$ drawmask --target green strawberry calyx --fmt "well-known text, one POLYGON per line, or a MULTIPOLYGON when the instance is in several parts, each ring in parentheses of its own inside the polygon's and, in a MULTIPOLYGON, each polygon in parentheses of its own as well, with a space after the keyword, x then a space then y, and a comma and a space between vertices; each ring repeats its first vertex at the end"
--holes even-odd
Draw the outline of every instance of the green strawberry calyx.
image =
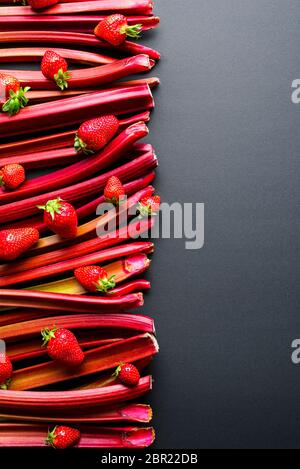
POLYGON ((113 377, 116 378, 118 378, 122 370, 122 366, 124 365, 120 364, 116 369, 114 373, 113 372, 113 377))
POLYGON ((71 77, 71 75, 67 70, 66 72, 61 69, 60 69, 57 74, 54 75, 54 79, 59 88, 63 91, 68 88, 68 81, 71 77))
POLYGON ((8 390, 10 386, 12 380, 10 379, 7 380, 7 381, 1 384, 0 385, 0 389, 3 390, 8 390))
POLYGON ((55 217, 56 214, 60 214, 62 203, 63 202, 61 198, 57 198, 49 201, 43 206, 37 206, 37 208, 45 211, 50 214, 53 221, 54 221, 55 217))
POLYGON ((46 346, 50 340, 51 340, 55 338, 55 334, 58 329, 56 328, 51 329, 45 328, 47 329, 42 330, 41 333, 43 340, 43 346, 46 346))
POLYGON ((51 432, 49 429, 47 437, 45 441, 46 445, 49 446, 53 446, 51 447, 55 448, 55 440, 57 437, 56 430, 57 432, 57 425, 51 432))
POLYGON ((79 137, 77 133, 76 135, 74 145, 75 151, 78 153, 82 152, 88 155, 94 154, 94 151, 89 149, 87 144, 81 139, 79 137))
POLYGON ((26 88, 21 88, 17 91, 16 92, 12 90, 9 91, 9 97, 7 101, 3 104, 2 109, 3 112, 6 112, 11 116, 18 114, 20 110, 24 108, 28 103, 29 101, 27 97, 26 98, 26 94, 30 89, 30 87, 24 87, 26 88))
POLYGON ((100 279, 96 285, 97 290, 103 293, 107 293, 110 290, 114 288, 115 288, 116 284, 115 279, 114 281, 115 275, 110 276, 112 277, 104 277, 100 279))
POLYGON ((145 205, 146 204, 139 203, 138 206, 139 218, 141 219, 146 218, 152 216, 157 216, 157 212, 155 211, 153 211, 153 207, 149 204, 145 205))
POLYGON ((138 24, 129 26, 128 25, 124 26, 120 29, 121 34, 126 34, 127 37, 138 39, 142 37, 141 34, 143 26, 142 24, 138 24))

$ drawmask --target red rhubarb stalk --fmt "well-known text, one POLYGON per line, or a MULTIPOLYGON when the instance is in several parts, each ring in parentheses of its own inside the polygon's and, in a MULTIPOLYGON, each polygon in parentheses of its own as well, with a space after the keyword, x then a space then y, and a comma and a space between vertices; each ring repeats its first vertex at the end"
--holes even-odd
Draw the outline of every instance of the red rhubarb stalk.
POLYGON ((146 280, 141 279, 139 280, 135 280, 127 283, 123 285, 117 287, 107 292, 107 295, 112 296, 121 296, 129 294, 138 291, 142 291, 151 289, 151 284, 150 282, 146 280))
POLYGON ((143 305, 143 296, 140 292, 122 297, 112 298, 75 295, 69 295, 21 290, 12 290, 2 289, 0 292, 0 306, 32 308, 50 310, 85 313, 92 312, 102 312, 120 311, 128 309, 133 309, 143 305))
POLYGON ((115 343, 95 349, 86 352, 83 364, 75 369, 67 368, 57 362, 52 361, 16 371, 13 375, 9 388, 11 390, 20 390, 24 391, 38 388, 52 384, 72 380, 80 377, 87 376, 107 370, 112 370, 121 363, 132 363, 138 360, 152 356, 158 353, 158 345, 156 339, 151 334, 144 334, 135 337, 119 341, 115 343))
MULTIPOLYGON (((48 49, 44 47, 37 47, 31 48, 28 47, 24 48, 20 48, 0 49, 0 63, 5 62, 3 63, 29 62, 40 62, 48 49)), ((90 65, 95 64, 103 65, 112 63, 116 61, 116 59, 102 54, 70 49, 56 48, 52 48, 52 50, 64 58, 72 62, 90 65)), ((41 22, 41 18, 38 19, 39 23, 41 22)), ((11 22, 9 21, 6 20, 6 24, 11 22)))
POLYGON ((38 194, 70 185, 83 179, 87 178, 109 166, 117 162, 119 158, 128 152, 134 143, 148 134, 148 130, 144 123, 139 123, 131 126, 125 130, 111 142, 107 146, 106 148, 97 154, 67 167, 45 175, 26 181, 17 191, 11 192, 0 192, 0 203, 2 204, 28 198, 38 194))
POLYGON ((75 203, 96 193, 103 191, 109 177, 114 176, 118 177, 124 183, 141 176, 153 169, 157 167, 157 158, 153 152, 150 152, 113 170, 94 178, 71 186, 66 188, 40 195, 2 206, 0 206, 0 223, 6 223, 28 217, 39 212, 37 205, 42 205, 48 201, 59 197, 70 203, 75 203))
POLYGON ((159 60, 160 56, 159 52, 135 42, 126 41, 123 45, 116 48, 98 39, 92 34, 75 33, 71 32, 51 31, 17 31, 9 32, 11 31, 0 32, 0 43, 4 44, 21 43, 35 43, 39 44, 43 43, 47 43, 53 46, 53 44, 63 44, 64 46, 69 43, 73 47, 77 45, 91 47, 98 49, 105 49, 121 51, 129 55, 145 54, 154 60, 159 60))
MULTIPOLYGON (((133 74, 150 71, 153 67, 155 63, 149 59, 147 55, 141 54, 139 55, 119 60, 118 60, 110 64, 76 70, 71 71, 71 77, 68 81, 68 89, 81 88, 88 88, 114 82, 118 80, 133 74)), ((51 81, 46 79, 40 71, 30 71, 14 70, 14 76, 19 80, 21 84, 28 86, 33 90, 39 90, 56 89, 57 85, 51 81)))
MULTIPOLYGON (((152 0, 108 0, 94 0, 92 1, 86 1, 54 5, 42 11, 43 15, 53 15, 86 13, 112 11, 116 10, 121 11, 126 14, 140 14, 151 15, 153 11, 153 5, 152 0)), ((13 16, 18 15, 31 16, 35 15, 40 17, 41 12, 37 11, 36 12, 29 6, 10 6, 6 7, 0 7, 0 16, 13 16)))
MULTIPOLYGON (((139 253, 125 258, 103 267, 105 270, 108 278, 113 278, 114 283, 118 284, 132 277, 140 274, 146 271, 150 266, 150 261, 145 253, 139 253)), ((71 278, 41 285, 39 285, 28 288, 30 290, 58 293, 73 294, 78 295, 88 293, 87 289, 83 286, 73 277, 71 278)), ((121 296, 119 295, 111 295, 114 296, 121 296)))
MULTIPOLYGON (((2 31, 33 30, 47 29, 61 31, 69 31, 81 33, 89 33, 94 30, 98 23, 103 20, 106 16, 78 15, 67 15, 55 16, 43 15, 35 16, 20 15, 18 16, 10 16, 8 22, 6 17, 0 16, 0 30, 2 31)), ((137 24, 142 24, 142 30, 145 31, 157 27, 160 21, 158 17, 148 16, 132 16, 126 18, 129 25, 137 24)))
MULTIPOLYGON (((98 264, 128 255, 132 255, 141 252, 149 253, 153 252, 154 248, 153 244, 149 242, 137 242, 135 243, 125 244, 115 247, 79 257, 51 264, 51 274, 56 275, 75 270, 76 268, 88 265, 98 264)), ((14 285, 19 283, 23 283, 37 279, 47 278, 49 275, 49 266, 39 267, 30 269, 31 260, 28 262, 21 263, 17 266, 11 265, 15 272, 11 272, 7 277, 0 277, 0 286, 2 287, 14 285), (22 271, 21 269, 28 269, 22 271)), ((4 271, 5 267, 1 270, 4 271)))
MULTIPOLYGON (((44 223, 43 217, 38 216, 17 222, 1 227, 1 229, 13 228, 24 227, 33 227, 39 230, 40 233, 47 231, 47 227, 44 223)), ((143 177, 124 185, 125 191, 128 196, 142 189, 152 183, 155 178, 155 172, 152 172, 147 175, 143 177)), ((86 217, 95 213, 98 206, 106 201, 103 195, 77 208, 77 215, 79 219, 86 217)))
MULTIPOLYGON (((153 428, 140 428, 136 427, 120 428, 114 428, 92 427, 82 426, 80 429, 81 435, 79 443, 75 446, 78 448, 139 448, 145 448, 150 446, 154 443, 155 437, 155 433, 153 428)), ((6 424, 0 424, 0 446, 8 448, 11 447, 28 447, 33 448, 46 447, 45 442, 45 438, 49 429, 47 425, 21 424, 6 424)))
POLYGON ((151 422, 153 415, 151 407, 147 405, 139 404, 130 404, 126 405, 122 404, 106 410, 85 412, 76 416, 65 416, 59 415, 55 417, 55 414, 27 415, 8 413, 1 413, 0 418, 10 421, 26 421, 30 422, 63 423, 67 424, 86 423, 107 423, 126 422, 147 423, 151 422))
POLYGON ((117 330, 123 329, 133 331, 155 333, 154 320, 145 316, 130 314, 109 314, 105 315, 93 314, 80 314, 78 315, 56 316, 52 316, 51 319, 43 317, 39 319, 12 324, 6 326, 0 327, 0 338, 8 342, 12 342, 39 336, 42 329, 49 327, 49 324, 54 325, 59 328, 65 328, 73 331, 90 329, 117 330))
POLYGON ((46 103, 28 107, 15 116, 11 117, 1 114, 0 117, 0 137, 6 137, 29 132, 34 128, 41 131, 64 126, 66 122, 71 126, 82 122, 82 107, 84 107, 85 113, 85 120, 107 114, 123 114, 153 108, 153 99, 151 91, 148 85, 141 85, 113 90, 103 91, 86 95, 63 99, 58 107, 56 102, 46 103))

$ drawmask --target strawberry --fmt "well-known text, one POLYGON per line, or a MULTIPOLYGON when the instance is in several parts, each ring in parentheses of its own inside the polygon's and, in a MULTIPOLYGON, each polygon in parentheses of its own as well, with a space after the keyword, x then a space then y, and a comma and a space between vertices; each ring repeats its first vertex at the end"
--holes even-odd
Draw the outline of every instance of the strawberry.
POLYGON ((88 292, 101 292, 105 293, 116 286, 116 284, 114 280, 114 276, 108 277, 107 273, 104 269, 99 266, 87 266, 83 267, 80 267, 76 269, 74 273, 77 280, 88 292))
POLYGON ((106 41, 114 46, 118 46, 122 45, 125 41, 127 37, 136 38, 141 38, 142 25, 138 24, 130 26, 128 25, 127 18, 121 14, 115 14, 107 17, 98 24, 95 29, 94 32, 97 37, 106 41))
POLYGON ((118 205, 120 201, 124 198, 125 194, 125 190, 121 182, 117 177, 113 176, 109 178, 109 179, 104 190, 104 195, 107 203, 113 203, 114 205, 118 205))
POLYGON ((62 91, 68 87, 68 80, 72 77, 68 71, 68 65, 65 59, 55 52, 51 50, 46 51, 42 60, 41 66, 41 70, 44 76, 49 79, 55 81, 58 86, 62 91))
POLYGON ((7 390, 9 387, 13 372, 13 369, 12 364, 9 357, 5 354, 4 353, 0 353, 0 389, 5 390, 7 390))
POLYGON ((56 449, 65 449, 72 448, 78 444, 80 440, 81 436, 80 431, 76 429, 70 427, 62 426, 56 426, 53 430, 48 432, 48 435, 46 441, 46 445, 51 446, 56 449))
POLYGON ((16 259, 25 252, 30 249, 33 245, 37 243, 39 239, 39 232, 34 228, 17 228, 15 229, 9 229, 0 231, 0 256, 1 260, 6 261, 11 261, 16 259))
POLYGON ((72 367, 76 367, 80 366, 83 362, 85 357, 83 352, 74 334, 70 331, 66 329, 59 329, 55 328, 51 330, 49 329, 45 329, 41 332, 44 342, 44 346, 48 345, 47 346, 47 350, 48 354, 53 360, 65 365, 72 367))
POLYGON ((68 239, 75 238, 77 234, 78 220, 77 214, 75 208, 70 204, 59 198, 52 200, 48 201, 45 206, 38 206, 38 208, 44 210, 44 221, 48 228, 63 238, 68 239))
POLYGON ((83 152, 86 154, 92 154, 100 150, 107 145, 117 132, 119 128, 119 121, 115 116, 111 115, 107 115, 102 117, 93 119, 85 122, 81 125, 76 135, 74 147, 77 152, 83 152))
POLYGON ((58 3, 60 1, 58 0, 28 0, 29 5, 34 9, 43 9, 54 5, 58 3))
POLYGON ((18 164, 9 164, 4 166, 0 172, 0 186, 4 186, 7 189, 15 189, 21 185, 25 180, 25 172, 24 167, 18 164))
POLYGON ((19 113, 20 109, 24 108, 28 104, 29 100, 26 98, 25 93, 29 91, 30 87, 21 88, 21 83, 14 77, 0 72, 0 102, 2 106, 2 111, 7 113, 12 116, 19 113))
POLYGON ((118 377, 120 381, 124 384, 128 386, 132 386, 133 387, 138 385, 139 383, 140 378, 140 374, 138 370, 134 365, 130 364, 121 364, 116 370, 114 374, 114 376, 118 377))
POLYGON ((150 197, 146 197, 141 200, 139 204, 138 209, 140 213, 140 218, 144 218, 150 216, 155 216, 159 212, 161 200, 160 196, 152 196, 150 197))

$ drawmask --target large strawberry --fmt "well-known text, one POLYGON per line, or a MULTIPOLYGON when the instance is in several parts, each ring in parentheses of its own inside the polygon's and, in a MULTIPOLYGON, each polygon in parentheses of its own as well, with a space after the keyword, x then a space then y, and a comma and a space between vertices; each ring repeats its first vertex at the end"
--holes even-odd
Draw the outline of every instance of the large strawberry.
POLYGON ((5 354, 7 353, 0 353, 0 389, 5 390, 7 390, 9 387, 13 372, 13 367, 10 358, 5 354))
POLYGON ((107 145, 117 132, 119 128, 119 122, 117 118, 113 115, 107 115, 102 117, 93 119, 85 122, 81 125, 76 135, 74 147, 77 152, 83 152, 86 154, 92 154, 100 150, 107 145))
POLYGON ((138 209, 140 214, 140 218, 148 217, 150 216, 154 216, 158 213, 160 208, 161 200, 160 196, 156 196, 146 197, 142 199, 139 203, 138 209))
POLYGON ((14 229, 9 229, 0 231, 0 259, 4 261, 11 261, 16 259, 25 252, 30 249, 33 245, 37 243, 39 239, 39 232, 34 228, 18 228, 14 229))
POLYGON ((101 292, 105 293, 116 286, 116 284, 114 280, 114 276, 108 277, 107 273, 104 269, 99 266, 83 266, 85 267, 80 267, 75 270, 75 276, 78 282, 89 292, 101 292))
POLYGON ((29 101, 26 97, 25 93, 29 91, 31 87, 22 88, 20 82, 14 77, 8 74, 0 73, 0 102, 2 106, 2 111, 7 113, 12 116, 18 113, 23 108, 27 105, 29 101))
POLYGON ((44 329, 41 333, 44 341, 44 345, 47 346, 47 351, 49 356, 54 360, 62 364, 72 367, 76 367, 80 366, 83 362, 85 357, 83 352, 74 334, 70 331, 66 329, 59 329, 56 328, 52 329, 44 329))
POLYGON ((128 386, 132 386, 133 387, 138 385, 140 380, 140 374, 138 370, 134 365, 130 364, 121 364, 116 370, 114 374, 114 376, 118 377, 120 381, 124 384, 128 386))
POLYGON ((75 208, 70 204, 59 198, 52 200, 48 201, 44 206, 38 206, 38 208, 44 210, 44 221, 48 228, 63 238, 68 239, 75 238, 77 234, 78 220, 77 214, 75 208))
POLYGON ((141 38, 142 24, 138 24, 129 26, 126 17, 121 14, 113 14, 115 15, 108 16, 97 25, 94 31, 95 35, 99 38, 104 40, 114 46, 118 46, 122 45, 125 41, 127 37, 136 38, 141 38))
POLYGON ((24 167, 18 164, 8 164, 3 167, 0 171, 0 186, 4 186, 6 189, 10 189, 12 190, 17 188, 24 182, 26 177, 24 167))
POLYGON ((34 9, 38 9, 37 10, 46 8, 54 5, 58 3, 60 1, 58 0, 28 0, 29 5, 34 9))
POLYGON ((79 430, 70 427, 62 426, 57 426, 51 431, 49 431, 46 441, 46 445, 51 446, 56 449, 65 449, 72 448, 78 444, 81 438, 81 434, 79 430))
POLYGON ((57 85, 62 91, 68 88, 68 81, 71 77, 71 75, 68 71, 68 64, 64 58, 54 51, 49 50, 44 53, 41 65, 41 70, 44 76, 49 79, 55 81, 57 85))
POLYGON ((113 176, 109 178, 109 179, 104 190, 104 196, 106 200, 106 202, 111 203, 115 205, 118 205, 120 201, 124 198, 125 194, 125 190, 123 184, 117 177, 113 176))

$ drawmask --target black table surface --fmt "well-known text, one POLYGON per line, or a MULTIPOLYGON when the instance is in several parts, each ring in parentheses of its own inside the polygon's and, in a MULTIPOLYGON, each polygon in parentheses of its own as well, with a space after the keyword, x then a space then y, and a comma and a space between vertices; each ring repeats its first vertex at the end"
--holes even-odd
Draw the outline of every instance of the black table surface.
POLYGON ((300 369, 291 362, 291 342, 300 337, 299 292, 299 201, 300 107, 291 102, 291 82, 300 77, 300 13, 298 0, 253 0, 249 2, 237 0, 156 0, 156 10, 163 20, 160 29, 146 35, 147 43, 163 52, 162 60, 154 72, 160 76, 163 85, 155 92, 156 106, 150 125, 150 140, 157 150, 160 164, 155 184, 165 202, 205 202, 205 247, 198 251, 186 251, 183 240, 158 240, 150 274, 154 289, 147 296, 143 313, 154 316, 161 349, 160 355, 152 366, 155 382, 150 400, 155 412, 154 424, 157 431, 156 448, 296 448, 300 446, 300 369))

